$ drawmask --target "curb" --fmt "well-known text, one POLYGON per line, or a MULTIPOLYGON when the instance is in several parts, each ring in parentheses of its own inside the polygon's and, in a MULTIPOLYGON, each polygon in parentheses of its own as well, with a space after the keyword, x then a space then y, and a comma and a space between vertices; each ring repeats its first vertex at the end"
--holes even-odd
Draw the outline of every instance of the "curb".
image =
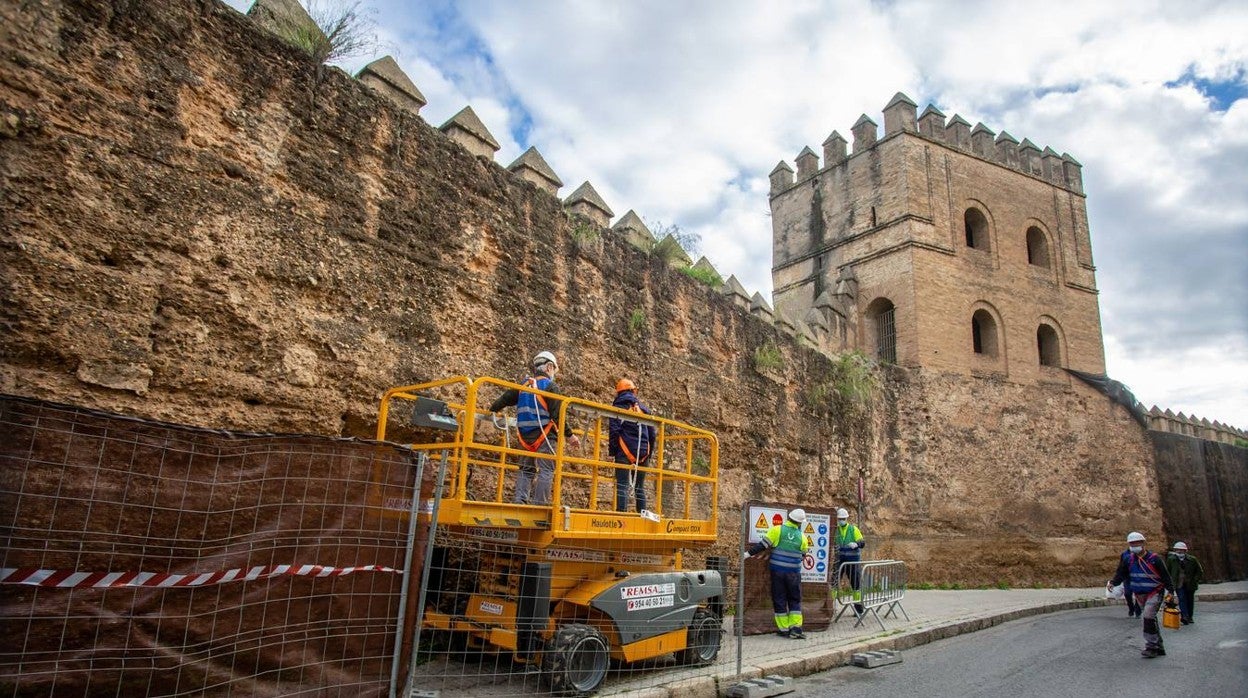
MULTIPOLYGON (((752 666, 743 666, 741 676, 714 676, 718 696, 725 696, 728 688, 741 680, 776 674, 794 677, 804 676, 849 665, 852 655, 863 652, 886 650, 900 651, 944 639, 974 632, 1019 619, 1045 614, 1085 608, 1102 607, 1121 604, 1121 600, 1097 599, 1082 599, 1071 601, 1049 603, 981 617, 942 623, 928 628, 906 631, 891 637, 861 642, 786 659, 776 660, 752 666)), ((1196 600, 1204 602, 1232 601, 1248 599, 1248 591, 1228 591, 1203 594, 1197 593, 1196 600)), ((674 684, 665 687, 669 698, 683 698, 690 695, 687 689, 674 684)))

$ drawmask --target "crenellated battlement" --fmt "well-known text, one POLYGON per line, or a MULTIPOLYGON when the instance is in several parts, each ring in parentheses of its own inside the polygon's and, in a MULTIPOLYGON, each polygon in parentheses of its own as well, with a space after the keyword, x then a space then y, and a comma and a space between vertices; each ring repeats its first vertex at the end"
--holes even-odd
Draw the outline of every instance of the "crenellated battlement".
POLYGON ((1026 138, 1021 142, 1004 130, 998 134, 981 122, 973 126, 957 113, 946 120, 944 112, 930 104, 916 117, 917 104, 903 93, 898 92, 884 108, 884 135, 880 138, 878 124, 863 113, 851 128, 853 143, 852 155, 846 155, 846 140, 835 130, 823 144, 824 155, 822 166, 817 155, 809 146, 803 148, 795 159, 796 173, 783 161, 770 173, 771 196, 776 196, 823 171, 842 166, 852 157, 857 157, 889 139, 907 133, 1036 178, 1078 194, 1083 194, 1081 164, 1068 153, 1060 153, 1049 147, 1040 148, 1026 138))
POLYGON ((1182 412, 1175 414, 1169 409, 1162 411, 1155 405, 1148 411, 1149 428, 1155 431, 1178 434, 1224 443, 1235 444, 1239 441, 1248 441, 1248 431, 1215 421, 1186 415, 1182 412))

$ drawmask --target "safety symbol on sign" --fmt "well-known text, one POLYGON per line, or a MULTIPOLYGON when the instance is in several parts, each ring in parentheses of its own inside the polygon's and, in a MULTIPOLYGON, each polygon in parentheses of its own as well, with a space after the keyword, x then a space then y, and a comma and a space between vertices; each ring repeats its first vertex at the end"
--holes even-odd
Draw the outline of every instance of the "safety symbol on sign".
POLYGON ((821 547, 826 547, 827 545, 827 538, 822 536, 818 539, 818 545, 821 547))
POLYGON ((806 536, 806 541, 808 546, 812 546, 813 548, 814 543, 811 537, 810 536, 806 536))
POLYGON ((777 527, 783 523, 783 518, 780 513, 775 513, 772 518, 772 524, 777 527))
POLYGON ((818 527, 818 533, 821 535, 826 535, 827 531, 827 525, 821 523, 818 527))
POLYGON ((814 529, 812 525, 813 524, 807 523, 804 532, 805 533, 809 534, 814 532, 814 529))
POLYGON ((760 514, 754 526, 759 529, 763 529, 767 528, 767 525, 765 515, 760 514))
POLYGON ((826 558, 827 556, 827 551, 825 550, 821 549, 817 551, 817 557, 821 560, 826 558))
POLYGON ((813 558, 809 555, 805 555, 803 558, 803 565, 805 569, 810 570, 814 568, 815 563, 813 558))
POLYGON ((817 571, 821 573, 825 571, 826 567, 824 562, 818 562, 816 566, 816 571, 817 571))

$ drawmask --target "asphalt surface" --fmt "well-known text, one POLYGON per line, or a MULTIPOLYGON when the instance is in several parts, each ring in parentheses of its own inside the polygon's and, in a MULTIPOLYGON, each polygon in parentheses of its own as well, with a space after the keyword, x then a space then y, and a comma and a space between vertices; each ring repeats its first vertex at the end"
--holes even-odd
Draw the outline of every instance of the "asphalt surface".
POLYGON ((1154 659, 1141 658, 1141 621, 1127 618, 1124 605, 1104 606, 1029 617, 958 637, 904 650, 902 663, 871 669, 844 667, 797 679, 798 696, 865 698, 903 696, 1041 697, 1048 698, 1095 696, 1168 696, 1212 698, 1248 696, 1248 600, 1205 603, 1196 602, 1195 624, 1162 632, 1167 656, 1154 659))

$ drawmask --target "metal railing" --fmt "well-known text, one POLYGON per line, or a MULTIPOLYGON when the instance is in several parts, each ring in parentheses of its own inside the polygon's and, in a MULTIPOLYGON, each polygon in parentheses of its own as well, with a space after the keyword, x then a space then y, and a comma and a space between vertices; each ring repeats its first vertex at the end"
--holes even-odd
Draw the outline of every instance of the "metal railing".
POLYGON ((869 613, 880 624, 881 630, 885 629, 882 618, 887 618, 899 611, 906 620, 910 620, 902 605, 907 585, 907 573, 904 561, 892 560, 842 562, 838 565, 834 579, 835 601, 841 607, 834 621, 839 621, 846 611, 852 609, 855 617, 854 627, 860 627, 869 613), (852 583, 847 590, 840 582, 843 576, 858 580, 858 588, 854 589, 852 583), (885 609, 882 616, 879 609, 885 609))
POLYGON ((449 451, 450 459, 447 488, 441 513, 442 523, 469 525, 509 518, 526 528, 543 528, 556 537, 588 537, 649 536, 675 527, 689 539, 713 542, 716 534, 718 487, 718 443, 713 433, 656 415, 643 415, 575 397, 550 393, 489 377, 472 379, 462 376, 434 382, 391 389, 382 397, 377 436, 380 440, 410 443, 414 451, 449 451), (560 403, 551 437, 554 441, 553 454, 534 453, 515 446, 510 419, 499 430, 482 393, 510 389, 533 393, 560 403), (643 465, 620 466, 607 455, 609 419, 622 419, 655 427, 656 435, 653 456, 643 465), (516 504, 507 497, 509 473, 518 473, 522 459, 534 457, 553 462, 551 500, 548 505, 516 504), (416 403, 423 399, 443 402, 452 420, 439 441, 420 443, 426 434, 404 432, 411 426, 392 414, 396 400, 416 403), (664 517, 662 523, 615 509, 616 468, 634 467, 654 489, 652 511, 664 517), (578 451, 564 435, 566 424, 583 441, 578 451), (622 527, 601 527, 604 513, 622 522, 622 527))

